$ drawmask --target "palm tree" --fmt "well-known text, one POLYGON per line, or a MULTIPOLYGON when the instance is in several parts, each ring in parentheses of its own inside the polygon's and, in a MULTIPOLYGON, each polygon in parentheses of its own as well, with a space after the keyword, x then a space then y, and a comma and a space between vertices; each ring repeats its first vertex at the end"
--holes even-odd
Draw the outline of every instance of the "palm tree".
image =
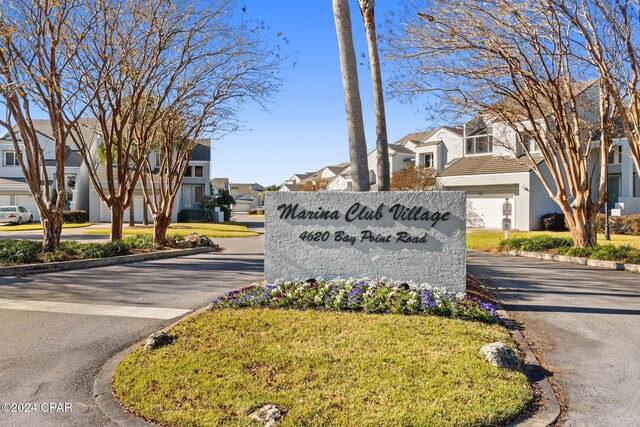
POLYGON ((332 0, 340 56, 340 60, 345 99, 350 158, 353 187, 354 191, 370 191, 367 161, 367 151, 362 114, 362 107, 358 82, 356 57, 353 44, 350 13, 348 0, 332 0))
POLYGON ((390 167, 389 162, 385 107, 379 56, 376 33, 374 15, 374 0, 358 0, 364 23, 367 39, 368 51, 369 55, 374 101, 376 124, 376 147, 377 159, 378 191, 390 191, 390 167))

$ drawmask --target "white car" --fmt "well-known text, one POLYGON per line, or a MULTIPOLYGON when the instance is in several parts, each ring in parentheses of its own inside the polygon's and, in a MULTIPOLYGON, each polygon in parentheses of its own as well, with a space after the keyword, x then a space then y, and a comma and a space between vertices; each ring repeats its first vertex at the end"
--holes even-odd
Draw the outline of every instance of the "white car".
POLYGON ((2 206, 0 209, 0 223, 10 223, 21 224, 24 222, 31 223, 33 220, 33 216, 32 212, 21 206, 2 206))

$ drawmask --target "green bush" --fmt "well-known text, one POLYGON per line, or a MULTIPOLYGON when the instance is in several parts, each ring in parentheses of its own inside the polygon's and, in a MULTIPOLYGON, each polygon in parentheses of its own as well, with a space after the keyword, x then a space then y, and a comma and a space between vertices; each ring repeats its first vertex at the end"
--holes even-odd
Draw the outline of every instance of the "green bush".
POLYGON ((71 259, 70 255, 62 249, 60 248, 53 251, 46 253, 42 254, 41 258, 43 262, 47 263, 50 262, 58 262, 67 261, 71 259))
POLYGON ((626 245, 622 246, 606 245, 596 245, 598 246, 587 248, 562 248, 558 250, 559 254, 577 257, 583 257, 600 260, 628 262, 636 264, 640 259, 640 249, 626 245))
POLYGON ((113 241, 115 242, 99 243, 86 243, 79 246, 77 255, 82 258, 102 258, 125 255, 129 254, 129 246, 122 241, 113 241))
POLYGON ((38 253, 42 247, 41 242, 26 240, 12 240, 9 239, 5 240, 0 240, 0 263, 7 264, 13 264, 32 263, 38 261, 38 253))
POLYGON ((139 234, 128 236, 121 240, 126 244, 133 249, 144 249, 159 250, 163 248, 163 246, 154 241, 153 236, 149 235, 139 234))
POLYGON ((559 248, 573 247, 573 239, 566 237, 559 237, 543 234, 529 237, 511 238, 500 242, 498 246, 499 250, 512 250, 535 251, 542 251, 559 248))
MULTIPOLYGON (((633 215, 615 216, 609 216, 609 225, 610 233, 627 235, 640 236, 640 214, 631 214, 633 215)), ((597 216, 597 231, 600 233, 604 233, 605 217, 602 213, 597 216)))
POLYGON ((84 210, 74 210, 68 211, 63 212, 63 223, 84 223, 89 222, 89 216, 88 211, 84 210))
POLYGON ((549 213, 541 216, 541 226, 543 230, 550 231, 566 231, 567 227, 565 221, 565 217, 563 213, 549 213))

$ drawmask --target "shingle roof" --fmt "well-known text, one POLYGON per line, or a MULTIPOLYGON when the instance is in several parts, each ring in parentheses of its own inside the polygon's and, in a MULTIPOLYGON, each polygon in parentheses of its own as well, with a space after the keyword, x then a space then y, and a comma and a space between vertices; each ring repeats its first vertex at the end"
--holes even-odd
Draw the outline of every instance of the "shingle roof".
POLYGON ((416 144, 416 147, 425 147, 438 145, 444 142, 441 140, 436 140, 438 141, 434 141, 422 143, 416 144))
POLYGON ((428 138, 433 135, 437 129, 434 129, 421 132, 412 133, 405 136, 399 140, 395 142, 395 145, 404 145, 410 141, 416 142, 420 142, 428 138))
POLYGON ((462 126, 441 126, 444 128, 459 136, 463 136, 464 134, 464 127, 462 126))
POLYGON ((210 161, 211 152, 210 145, 210 140, 206 139, 207 140, 197 140, 198 144, 194 147, 191 153, 191 160, 196 161, 210 161))
POLYGON ((402 145, 394 144, 389 144, 388 147, 390 152, 404 154, 412 154, 410 155, 416 154, 411 150, 402 145))
MULTIPOLYGON (((484 156, 475 156, 465 157, 453 160, 443 171, 438 174, 438 177, 462 176, 477 175, 487 175, 528 172, 532 170, 532 164, 530 160, 524 156, 517 158, 488 155, 484 156)), ((536 158, 536 163, 540 163, 543 158, 536 158)))

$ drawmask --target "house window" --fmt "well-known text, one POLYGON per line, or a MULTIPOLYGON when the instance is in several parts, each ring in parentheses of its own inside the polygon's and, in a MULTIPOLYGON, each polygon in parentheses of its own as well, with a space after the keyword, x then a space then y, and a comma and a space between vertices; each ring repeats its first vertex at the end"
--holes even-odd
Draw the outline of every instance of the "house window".
POLYGON ((199 205, 201 203, 204 196, 204 186, 202 185, 197 185, 195 186, 194 187, 194 199, 195 203, 199 205))
POLYGON ((622 162, 622 147, 620 146, 613 146, 609 154, 609 164, 621 164, 622 162))
MULTIPOLYGON (((522 132, 520 133, 521 141, 522 145, 529 151, 529 153, 539 152, 540 151, 538 146, 534 138, 527 132, 522 132)), ((523 153, 525 153, 524 149, 523 148, 523 153)))
POLYGON ((191 177, 192 175, 192 168, 191 166, 187 166, 185 172, 184 177, 191 177))
POLYGON ((376 183, 376 175, 374 171, 372 170, 370 170, 369 173, 369 177, 370 185, 372 185, 376 183))
POLYGON ((160 150, 156 150, 155 153, 155 168, 160 168, 161 164, 161 154, 160 150))
POLYGON ((493 144, 492 135, 488 134, 486 128, 480 134, 472 135, 466 137, 466 154, 485 154, 493 152, 493 144))
POLYGON ((203 166, 194 166, 194 176, 197 177, 203 177, 203 166))
POLYGON ((18 166, 19 164, 14 151, 4 151, 4 166, 18 166))
POLYGON ((425 153, 423 159, 423 166, 427 167, 428 168, 433 168, 434 166, 434 158, 433 153, 425 153))

